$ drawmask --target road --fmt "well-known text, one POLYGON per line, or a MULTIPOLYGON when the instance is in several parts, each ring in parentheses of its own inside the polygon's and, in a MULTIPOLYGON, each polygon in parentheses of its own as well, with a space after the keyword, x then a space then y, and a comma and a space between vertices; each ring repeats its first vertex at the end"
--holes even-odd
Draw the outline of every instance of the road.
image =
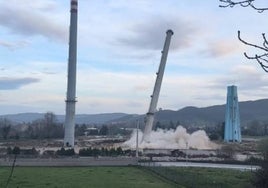
POLYGON ((184 162, 154 162, 148 163, 149 162, 145 163, 139 163, 140 165, 145 166, 164 166, 169 167, 167 166, 173 167, 198 167, 215 168, 230 169, 234 169, 244 171, 256 171, 256 170, 261 167, 254 165, 247 165, 229 164, 225 164, 207 163, 202 163, 184 162))
MULTIPOLYGON (((101 157, 97 158, 91 157, 83 157, 79 158, 50 158, 46 159, 42 158, 17 158, 15 165, 16 166, 120 166, 137 165, 137 159, 132 157, 101 157)), ((0 166, 12 166, 14 159, 12 158, 5 158, 7 159, 0 158, 0 166)))
MULTIPOLYGON (((188 167, 199 167, 214 168, 231 169, 235 169, 243 171, 254 171, 261 167, 254 165, 248 165, 228 164, 206 163, 181 162, 144 162, 138 163, 136 158, 132 157, 102 157, 98 158, 90 157, 82 157, 80 158, 50 158, 46 159, 38 158, 17 158, 15 165, 18 166, 123 166, 134 165, 149 166, 153 166, 188 167)), ((13 162, 13 158, 0 158, 0 166, 12 166, 13 162)))

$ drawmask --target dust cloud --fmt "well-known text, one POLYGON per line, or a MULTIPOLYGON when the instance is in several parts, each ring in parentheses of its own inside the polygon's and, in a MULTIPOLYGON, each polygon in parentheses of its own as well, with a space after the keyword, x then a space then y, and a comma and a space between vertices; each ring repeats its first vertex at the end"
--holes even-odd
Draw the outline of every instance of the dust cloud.
MULTIPOLYGON (((143 133, 139 130, 138 132, 139 148, 143 149, 144 148, 166 149, 187 149, 191 148, 196 149, 216 149, 217 145, 209 140, 208 136, 204 130, 200 130, 196 131, 191 134, 187 133, 187 131, 184 127, 180 126, 179 126, 174 130, 169 130, 157 129, 156 131, 152 131, 148 137, 149 142, 142 142, 143 133)), ((131 138, 127 141, 123 143, 123 147, 128 147, 132 149, 136 149, 136 141, 137 131, 133 131, 131 138)))

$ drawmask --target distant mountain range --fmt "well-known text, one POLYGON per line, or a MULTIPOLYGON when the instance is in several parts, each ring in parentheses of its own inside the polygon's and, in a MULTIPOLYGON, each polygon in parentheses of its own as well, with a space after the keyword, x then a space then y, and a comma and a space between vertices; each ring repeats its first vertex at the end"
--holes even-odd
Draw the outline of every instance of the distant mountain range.
MULTIPOLYGON (((190 106, 183 108, 177 111, 169 110, 163 110, 156 112, 155 117, 155 122, 159 121, 159 122, 167 124, 171 121, 174 123, 180 122, 181 125, 186 126, 213 126, 217 124, 225 122, 225 104, 223 105, 217 105, 206 107, 201 108, 190 106)), ((262 99, 260 100, 239 102, 240 116, 241 125, 244 126, 251 122, 255 120, 260 121, 268 121, 268 99, 262 99)), ((138 119, 143 123, 145 115, 136 116, 132 116, 128 115, 117 119, 112 120, 114 123, 119 122, 128 124, 129 126, 133 126, 138 119)))
MULTIPOLYGON (((156 113, 155 121, 163 122, 168 123, 171 121, 175 123, 179 121, 183 125, 199 126, 206 125, 213 125, 224 122, 225 114, 225 105, 216 105, 212 106, 200 108, 191 106, 183 108, 177 111, 169 110, 161 110, 156 113)), ((81 124, 85 123, 86 124, 123 124, 129 127, 135 126, 136 120, 140 120, 143 124, 145 115, 130 114, 122 113, 107 113, 103 114, 80 114, 76 115, 76 123, 81 124)), ((268 99, 261 99, 263 100, 249 101, 239 102, 241 124, 244 125, 254 120, 263 121, 268 121, 268 99)), ((20 123, 25 122, 25 123, 34 121, 34 120, 43 118, 45 114, 39 113, 22 113, 20 114, 1 115, 0 118, 6 118, 16 123, 20 123)), ((64 122, 64 115, 56 115, 59 122, 64 122)))
MULTIPOLYGON (((160 121, 172 121, 174 122, 179 121, 183 124, 194 125, 214 125, 218 123, 221 123, 225 121, 225 105, 214 105, 216 106, 202 107, 204 108, 190 107, 186 107, 182 109, 177 111, 173 111, 167 110, 161 111, 156 114, 156 119, 160 121)), ((263 121, 268 121, 268 113, 267 115, 268 107, 268 99, 261 99, 263 100, 249 101, 239 102, 240 118, 241 124, 244 125, 254 120, 263 121)))

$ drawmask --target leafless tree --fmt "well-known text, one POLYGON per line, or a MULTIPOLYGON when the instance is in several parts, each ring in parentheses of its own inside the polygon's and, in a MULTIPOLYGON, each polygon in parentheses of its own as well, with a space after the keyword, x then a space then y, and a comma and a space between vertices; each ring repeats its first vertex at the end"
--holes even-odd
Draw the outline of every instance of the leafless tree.
POLYGON ((0 122, 0 133, 3 137, 4 141, 5 140, 7 139, 9 134, 11 130, 11 123, 8 119, 4 118, 2 119, 1 117, 0 122))
MULTIPOLYGON (((238 31, 238 39, 244 44, 248 46, 256 48, 260 50, 261 51, 260 54, 250 55, 249 55, 246 53, 244 53, 245 57, 250 60, 256 60, 260 65, 264 71, 268 73, 268 42, 264 32, 263 34, 262 32, 262 37, 263 41, 261 45, 257 45, 246 41, 242 38, 241 37, 240 31, 238 31)), ((224 0, 219 0, 222 4, 218 6, 222 8, 232 7, 231 8, 237 5, 239 6, 246 7, 250 7, 256 10, 260 13, 264 12, 264 11, 268 10, 268 8, 262 8, 255 6, 255 0, 244 0, 240 1, 224 0)))
POLYGON ((224 8, 231 7, 231 8, 237 5, 239 5, 243 7, 250 7, 256 10, 260 13, 262 13, 264 11, 268 10, 268 8, 264 8, 256 7, 254 3, 256 1, 254 0, 246 0, 240 1, 224 0, 218 0, 222 3, 224 4, 219 5, 219 7, 224 8))

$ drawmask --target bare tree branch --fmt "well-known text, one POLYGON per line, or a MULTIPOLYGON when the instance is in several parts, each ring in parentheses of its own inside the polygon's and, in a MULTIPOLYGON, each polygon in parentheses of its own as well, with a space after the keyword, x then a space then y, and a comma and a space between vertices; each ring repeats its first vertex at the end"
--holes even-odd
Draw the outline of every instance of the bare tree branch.
MULTIPOLYGON (((268 73, 268 41, 266 38, 265 33, 262 34, 263 41, 262 45, 258 45, 248 42, 241 38, 241 35, 239 30, 238 32, 238 37, 239 41, 248 46, 256 48, 262 51, 261 55, 258 55, 256 54, 253 56, 248 55, 245 51, 244 55, 245 57, 250 60, 256 60, 260 65, 264 71, 268 73)), ((219 1, 224 4, 219 5, 219 7, 224 8, 231 7, 231 8, 237 5, 239 6, 246 7, 250 7, 256 10, 260 13, 261 13, 264 11, 268 10, 268 8, 260 8, 255 6, 254 4, 255 0, 241 0, 237 1, 229 0, 219 0, 219 1)))
MULTIPOLYGON (((268 73, 268 66, 264 65, 263 62, 260 61, 263 59, 257 58, 256 59, 259 64, 260 64, 264 71, 268 73)), ((266 61, 266 63, 267 63, 267 62, 266 61)))
POLYGON ((223 8, 230 7, 234 7, 235 5, 239 5, 245 7, 249 6, 254 0, 247 0, 236 2, 235 2, 231 0, 218 0, 221 2, 226 4, 223 5, 219 5, 219 7, 223 8))
POLYGON ((268 42, 266 38, 265 33, 262 34, 263 38, 264 42, 263 41, 263 46, 268 49, 268 42))
POLYGON ((255 54, 255 56, 250 56, 246 54, 248 53, 244 52, 245 57, 248 59, 254 59, 259 58, 263 58, 268 56, 268 53, 267 53, 260 55, 255 54))
POLYGON ((254 3, 255 0, 246 0, 240 1, 224 0, 218 0, 224 4, 220 5, 219 6, 219 7, 224 8, 231 7, 231 8, 237 5, 239 5, 243 7, 250 7, 256 10, 260 13, 262 13, 264 11, 268 10, 268 8, 260 8, 255 6, 254 3))
MULTIPOLYGON (((252 57, 248 56, 245 52, 244 54, 247 59, 252 59, 250 60, 254 59, 252 60, 257 60, 257 61, 260 65, 264 71, 268 73, 268 65, 263 64, 265 63, 268 64, 268 60, 265 59, 260 56, 256 55, 254 56, 256 57, 252 57)), ((265 55, 267 55, 266 53, 265 55)), ((263 54, 262 56, 264 56, 263 54)))
POLYGON ((268 73, 268 59, 267 61, 268 55, 268 42, 264 33, 262 34, 263 40, 263 46, 256 45, 248 42, 241 38, 240 31, 238 31, 238 39, 243 43, 248 46, 249 46, 265 51, 260 55, 255 54, 255 56, 250 56, 246 53, 244 53, 244 56, 248 59, 252 60, 256 60, 260 65, 264 71, 268 73))
POLYGON ((248 42, 247 42, 241 38, 240 33, 240 31, 238 31, 238 38, 240 41, 246 45, 261 49, 262 50, 267 51, 268 53, 268 48, 259 46, 258 45, 252 44, 248 42))

